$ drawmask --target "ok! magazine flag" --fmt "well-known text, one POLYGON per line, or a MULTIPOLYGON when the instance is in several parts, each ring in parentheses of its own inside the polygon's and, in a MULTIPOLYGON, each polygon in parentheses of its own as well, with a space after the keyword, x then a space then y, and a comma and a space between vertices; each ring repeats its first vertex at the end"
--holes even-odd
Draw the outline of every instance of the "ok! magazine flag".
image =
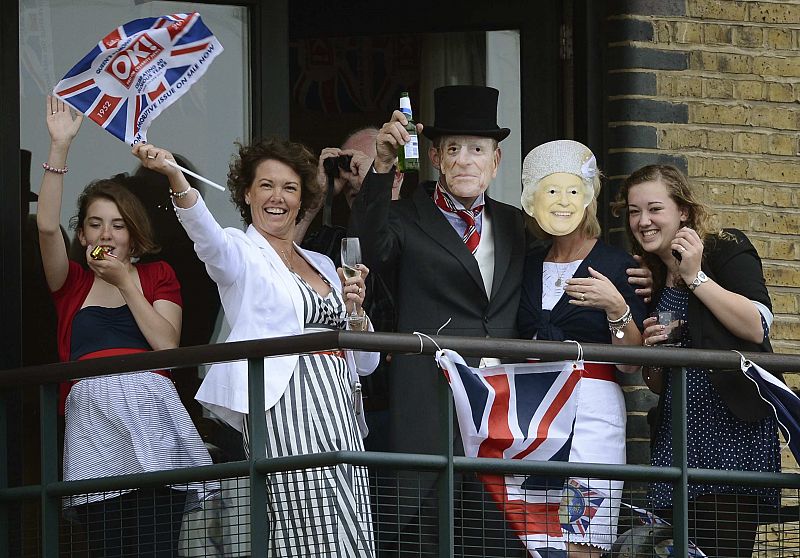
POLYGON ((146 141, 146 131, 154 119, 192 86, 205 72, 212 61, 224 49, 197 12, 139 19, 124 24, 107 35, 63 77, 53 90, 55 95, 126 143, 133 144, 146 141))
MULTIPOLYGON (((560 362, 504 365, 478 369, 467 366, 461 356, 449 349, 437 352, 436 360, 446 376, 451 387, 466 456, 544 461, 567 461, 570 454, 582 362, 560 362)), ((543 478, 521 475, 479 475, 485 487, 495 503, 504 513, 507 524, 514 530, 531 556, 535 558, 567 558, 566 547, 559 515, 559 510, 566 478, 543 478)))

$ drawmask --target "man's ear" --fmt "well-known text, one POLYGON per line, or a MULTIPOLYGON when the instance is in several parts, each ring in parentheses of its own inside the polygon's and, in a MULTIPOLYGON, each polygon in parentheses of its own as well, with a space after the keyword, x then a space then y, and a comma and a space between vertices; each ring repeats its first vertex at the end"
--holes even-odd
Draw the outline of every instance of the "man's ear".
POLYGON ((429 157, 435 169, 441 170, 440 162, 441 163, 439 150, 436 147, 432 146, 429 149, 429 157))
POLYGON ((502 153, 500 148, 498 146, 495 150, 494 156, 494 160, 495 166, 493 174, 493 178, 495 178, 498 171, 500 162, 502 157, 502 153))

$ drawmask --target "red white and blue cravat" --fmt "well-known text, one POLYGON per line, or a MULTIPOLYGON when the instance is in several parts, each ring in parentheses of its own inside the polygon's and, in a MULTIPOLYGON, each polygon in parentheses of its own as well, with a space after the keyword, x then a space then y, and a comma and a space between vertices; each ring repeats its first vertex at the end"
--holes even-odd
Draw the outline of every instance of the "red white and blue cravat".
POLYGON ((463 220, 467 226, 463 236, 463 241, 472 254, 475 254, 480 241, 480 235, 477 228, 476 221, 483 208, 483 204, 477 206, 471 209, 458 209, 451 198, 445 194, 440 185, 437 183, 433 196, 434 203, 442 210, 455 214, 463 220))

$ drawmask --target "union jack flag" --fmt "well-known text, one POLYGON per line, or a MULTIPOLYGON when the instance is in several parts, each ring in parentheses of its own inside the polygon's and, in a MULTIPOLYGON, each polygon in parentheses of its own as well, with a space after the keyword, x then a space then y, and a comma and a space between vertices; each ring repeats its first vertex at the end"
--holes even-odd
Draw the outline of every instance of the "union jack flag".
MULTIPOLYGON (((578 387, 582 372, 582 363, 564 362, 504 365, 480 369, 468 367, 459 354, 449 350, 437 352, 437 362, 444 372, 451 387, 466 456, 545 461, 568 461, 577 407, 578 387)), ((566 547, 559 516, 559 511, 565 478, 512 475, 481 475, 481 479, 496 505, 503 511, 509 527, 515 531, 533 558, 566 558, 566 547)))
POLYGON ((54 94, 120 139, 130 144, 146 141, 146 131, 154 119, 192 86, 205 72, 212 61, 224 49, 197 12, 186 14, 175 14, 134 20, 119 27, 107 35, 63 77, 53 90, 54 94))

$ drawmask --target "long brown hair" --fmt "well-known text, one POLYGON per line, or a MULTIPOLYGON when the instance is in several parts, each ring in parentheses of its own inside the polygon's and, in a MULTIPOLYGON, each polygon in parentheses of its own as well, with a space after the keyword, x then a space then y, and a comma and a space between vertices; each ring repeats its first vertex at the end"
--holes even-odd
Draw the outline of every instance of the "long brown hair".
POLYGON ((78 213, 70 219, 70 226, 73 230, 82 231, 89 206, 97 199, 103 199, 113 202, 117 207, 129 232, 131 256, 140 257, 144 255, 157 253, 160 249, 155 240, 153 229, 145 208, 139 199, 127 188, 120 183, 128 177, 118 176, 110 179, 102 179, 94 181, 87 186, 80 195, 77 202, 78 213))
POLYGON ((615 200, 611 205, 613 216, 625 216, 626 224, 625 228, 634 253, 640 256, 653 275, 653 301, 666 284, 667 267, 658 255, 645 251, 635 238, 631 229, 627 213, 629 190, 634 186, 648 182, 660 181, 665 185, 668 195, 687 215, 687 220, 684 225, 693 229, 704 242, 710 237, 720 235, 720 231, 712 226, 708 208, 698 199, 687 178, 679 169, 670 165, 648 165, 633 172, 620 187, 615 200))

